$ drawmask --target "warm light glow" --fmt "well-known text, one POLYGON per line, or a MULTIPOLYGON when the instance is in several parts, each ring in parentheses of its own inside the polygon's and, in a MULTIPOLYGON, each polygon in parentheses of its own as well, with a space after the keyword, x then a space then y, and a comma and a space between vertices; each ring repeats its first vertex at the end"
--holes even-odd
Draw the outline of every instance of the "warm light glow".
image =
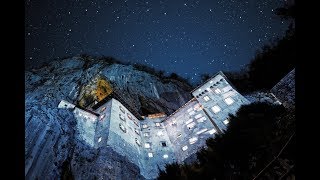
POLYGON ((219 113, 217 112, 221 111, 220 107, 217 105, 216 105, 211 108, 214 113, 219 113))
POLYGON ((229 97, 225 99, 225 101, 227 105, 231 105, 234 101, 231 97, 229 97))
POLYGON ((182 149, 184 151, 186 151, 188 148, 188 146, 183 146, 182 149))
POLYGON ((229 120, 227 119, 222 122, 226 125, 229 123, 229 120))

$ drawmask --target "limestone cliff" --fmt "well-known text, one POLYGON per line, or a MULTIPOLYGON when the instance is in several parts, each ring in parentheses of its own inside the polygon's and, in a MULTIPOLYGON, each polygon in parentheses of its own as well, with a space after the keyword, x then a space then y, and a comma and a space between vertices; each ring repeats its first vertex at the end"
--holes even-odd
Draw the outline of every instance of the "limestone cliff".
POLYGON ((143 115, 143 113, 149 113, 164 112, 169 114, 180 107, 191 98, 189 91, 191 87, 186 84, 175 80, 169 79, 164 80, 142 71, 137 70, 133 66, 114 63, 107 61, 88 58, 74 57, 58 61, 54 61, 38 69, 26 70, 25 75, 25 171, 26 179, 56 179, 70 177, 71 175, 77 179, 91 179, 95 178, 112 179, 126 179, 131 178, 140 179, 139 170, 125 158, 118 155, 110 149, 107 148, 98 150, 91 149, 78 140, 75 127, 77 123, 71 111, 56 108, 60 101, 64 99, 72 103, 77 103, 82 88, 98 76, 102 76, 108 79, 112 84, 115 89, 122 93, 121 96, 130 106, 143 115), (127 171, 122 170, 122 166, 126 166, 127 171), (107 175, 100 172, 108 172, 107 175))

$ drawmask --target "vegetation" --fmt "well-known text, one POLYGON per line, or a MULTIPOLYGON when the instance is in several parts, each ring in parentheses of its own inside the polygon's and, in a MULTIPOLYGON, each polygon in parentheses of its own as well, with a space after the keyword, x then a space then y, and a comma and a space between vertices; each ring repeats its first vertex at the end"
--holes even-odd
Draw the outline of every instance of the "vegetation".
POLYGON ((271 163, 287 142, 291 142, 289 144, 278 158, 259 175, 259 179, 277 179, 288 172, 291 176, 295 173, 292 164, 295 164, 295 152, 293 151, 295 139, 295 136, 291 137, 295 128, 295 116, 292 110, 286 110, 281 106, 277 106, 264 103, 259 103, 255 104, 247 105, 241 107, 235 116, 230 115, 230 122, 228 128, 223 134, 217 135, 215 139, 211 138, 206 141, 207 147, 200 150, 197 154, 198 162, 188 165, 180 165, 176 163, 167 165, 165 171, 160 171, 159 179, 253 179, 270 161, 271 163), (284 166, 283 162, 288 162, 284 166))

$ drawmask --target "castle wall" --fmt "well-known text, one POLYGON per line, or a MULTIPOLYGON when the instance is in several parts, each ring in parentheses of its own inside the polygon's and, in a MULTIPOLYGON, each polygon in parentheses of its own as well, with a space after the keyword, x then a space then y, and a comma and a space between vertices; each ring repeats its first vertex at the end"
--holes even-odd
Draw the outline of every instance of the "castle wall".
POLYGON ((163 122, 169 137, 172 144, 174 144, 173 148, 175 152, 178 162, 181 163, 186 159, 194 154, 200 149, 206 145, 206 139, 210 138, 215 136, 217 130, 215 128, 211 122, 202 109, 200 105, 196 99, 193 99, 186 104, 186 105, 182 107, 169 117, 163 122))
POLYGON ((95 139, 95 145, 98 149, 98 147, 107 146, 107 142, 109 134, 110 123, 111 115, 112 101, 108 101, 108 102, 101 106, 95 111, 101 115, 98 118, 96 130, 95 139))
POLYGON ((169 164, 174 162, 176 158, 174 153, 173 146, 170 141, 163 123, 162 122, 165 117, 159 118, 147 118, 141 122, 142 133, 143 139, 143 157, 142 155, 143 161, 143 167, 141 170, 141 174, 148 179, 153 179, 157 177, 159 172, 158 167, 163 170, 165 169, 165 164, 169 164))
POLYGON ((140 125, 139 121, 118 101, 112 98, 111 103, 111 114, 110 119, 109 134, 107 142, 107 145, 113 148, 117 152, 121 155, 128 157, 129 161, 130 161, 139 166, 140 170, 142 166, 141 158, 142 160, 142 142, 140 134, 141 134, 140 125))
POLYGON ((74 112, 74 115, 77 120, 77 127, 79 135, 80 140, 81 139, 93 147, 95 144, 95 135, 97 123, 97 116, 94 115, 90 113, 76 107, 73 112, 74 112))
POLYGON ((222 73, 218 73, 217 75, 212 78, 204 84, 193 91, 192 95, 197 98, 198 101, 203 105, 204 109, 217 125, 221 131, 226 130, 229 114, 235 114, 241 105, 250 103, 230 85, 227 81, 225 77, 222 73))

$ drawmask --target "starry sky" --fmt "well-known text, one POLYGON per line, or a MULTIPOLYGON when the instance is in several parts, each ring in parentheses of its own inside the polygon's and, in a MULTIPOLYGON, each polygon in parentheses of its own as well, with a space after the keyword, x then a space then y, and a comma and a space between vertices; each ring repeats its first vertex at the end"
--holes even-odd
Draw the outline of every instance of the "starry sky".
POLYGON ((253 58, 256 51, 265 44, 278 37, 282 38, 288 26, 287 22, 282 20, 274 14, 275 9, 282 6, 284 1, 278 0, 25 0, 25 68, 34 67, 56 59, 83 54, 88 54, 96 56, 111 56, 124 62, 138 63, 147 65, 159 70, 163 70, 167 73, 174 72, 181 76, 189 79, 193 82, 199 79, 200 74, 207 73, 211 74, 220 70, 225 71, 238 71, 253 58))

